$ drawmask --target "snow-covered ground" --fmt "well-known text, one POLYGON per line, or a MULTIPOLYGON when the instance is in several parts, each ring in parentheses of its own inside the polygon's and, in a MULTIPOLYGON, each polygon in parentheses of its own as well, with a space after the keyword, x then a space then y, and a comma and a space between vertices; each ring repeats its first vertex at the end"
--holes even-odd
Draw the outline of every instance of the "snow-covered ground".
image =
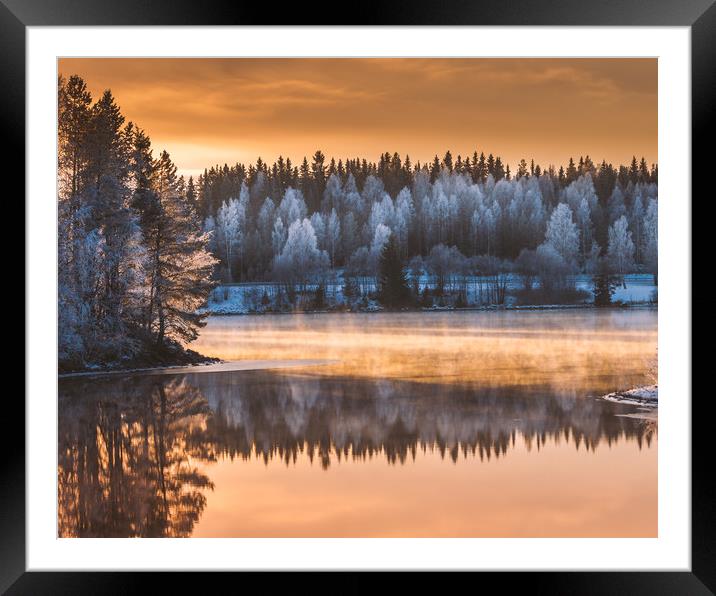
MULTIPOLYGON (((280 284, 265 282, 222 285, 214 289, 209 299, 205 312, 216 315, 260 313, 279 310, 291 310, 272 308, 281 289, 280 284)), ((612 299, 615 303, 634 304, 650 304, 655 302, 657 289, 653 282, 653 276, 646 274, 632 274, 625 276, 626 288, 621 285, 616 288, 612 299)), ((325 284, 325 301, 327 305, 338 305, 347 302, 343 293, 343 283, 339 270, 336 281, 325 284)), ((471 278, 466 285, 467 306, 486 306, 480 303, 480 287, 484 293, 488 283, 483 279, 471 278)), ((590 304, 593 300, 591 275, 582 274, 575 277, 575 288, 586 293, 582 304, 590 304)), ((514 293, 522 289, 522 283, 518 275, 509 275, 506 286, 508 294, 506 302, 507 306, 515 306, 514 293)), ((424 274, 419 280, 419 288, 421 293, 426 286, 433 289, 433 280, 424 274)), ((560 308, 566 305, 552 304, 550 305, 524 305, 519 308, 560 308)), ((368 306, 362 305, 361 310, 378 310, 377 304, 370 300, 368 306)), ((364 292, 375 292, 374 283, 367 283, 362 288, 364 292)), ((434 305, 435 309, 453 308, 451 306, 434 305)), ((317 285, 307 287, 308 292, 315 292, 317 285)), ((457 291, 456 284, 453 291, 457 291)), ((580 306, 573 304, 569 306, 580 306)))
POLYGON ((658 385, 651 385, 637 388, 626 391, 618 392, 614 392, 601 397, 602 399, 616 402, 646 406, 658 407, 658 385))
MULTIPOLYGON (((625 275, 626 288, 621 285, 616 287, 612 300, 615 302, 621 302, 629 304, 643 304, 655 302, 657 288, 654 284, 652 275, 639 274, 625 275)), ((578 289, 583 289, 589 291, 591 297, 592 285, 590 276, 586 275, 580 275, 577 279, 576 285, 578 289)))

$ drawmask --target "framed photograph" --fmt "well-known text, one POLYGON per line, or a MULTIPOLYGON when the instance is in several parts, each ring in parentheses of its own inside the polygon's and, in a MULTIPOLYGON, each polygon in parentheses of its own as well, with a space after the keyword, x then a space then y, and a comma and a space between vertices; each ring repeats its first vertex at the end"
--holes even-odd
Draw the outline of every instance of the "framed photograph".
POLYGON ((692 145, 711 137, 716 9, 707 1, 684 6, 627 2, 617 8, 576 3, 449 6, 383 6, 360 24, 307 23, 296 7, 271 25, 249 8, 156 3, 151 5, 2 1, 3 127, 16 148, 9 167, 26 172, 26 400, 8 420, 25 420, 25 442, 6 447, 2 585, 10 593, 124 592, 137 585, 133 571, 378 570, 500 571, 499 584, 557 593, 712 594, 714 589, 714 493, 706 487, 708 400, 691 399, 691 196, 706 193, 704 172, 691 169, 692 145))

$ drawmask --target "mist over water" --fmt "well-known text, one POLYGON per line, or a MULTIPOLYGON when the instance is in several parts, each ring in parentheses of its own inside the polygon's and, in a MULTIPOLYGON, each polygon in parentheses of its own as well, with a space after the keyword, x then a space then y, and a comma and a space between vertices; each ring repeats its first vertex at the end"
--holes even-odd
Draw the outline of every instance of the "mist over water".
POLYGON ((656 311, 489 312, 213 317, 196 344, 197 351, 231 360, 315 359, 329 363, 285 369, 68 379, 60 381, 59 460, 59 535, 64 536, 654 536, 657 532, 657 420, 641 417, 639 407, 597 400, 602 393, 643 383, 656 348, 656 311))
POLYGON ((194 347, 199 351, 228 360, 317 358, 338 361, 334 365, 306 370, 307 374, 322 376, 348 376, 458 384, 474 386, 550 385, 559 391, 571 390, 581 392, 610 390, 645 381, 649 361, 655 357, 657 337, 655 310, 617 311, 583 310, 561 311, 484 311, 316 315, 213 317, 194 347))

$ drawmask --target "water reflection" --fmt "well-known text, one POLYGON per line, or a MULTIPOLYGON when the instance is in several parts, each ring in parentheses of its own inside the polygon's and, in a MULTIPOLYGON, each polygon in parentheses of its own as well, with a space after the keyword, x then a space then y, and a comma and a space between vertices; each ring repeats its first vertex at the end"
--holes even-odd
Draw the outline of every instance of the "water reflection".
POLYGON ((213 487, 209 477, 192 464, 192 458, 206 458, 207 453, 187 442, 192 425, 206 419, 210 409, 200 390, 181 378, 158 382, 114 381, 93 386, 81 384, 65 388, 61 383, 59 409, 58 522, 59 536, 108 537, 138 536, 142 537, 189 536, 206 505, 205 490, 213 487))
POLYGON ((536 453, 547 444, 594 452, 626 440, 648 450, 656 439, 656 421, 617 415, 637 412, 636 407, 599 401, 574 390, 546 385, 485 386, 351 377, 312 376, 306 372, 249 371, 229 373, 66 380, 60 381, 59 426, 59 535, 64 536, 189 536, 206 507, 211 489, 210 461, 283 461, 291 468, 302 456, 329 472, 337 462, 357 463, 378 458, 396 465, 408 465, 436 452, 447 464, 464 459, 487 462, 508 456, 518 440, 536 453))

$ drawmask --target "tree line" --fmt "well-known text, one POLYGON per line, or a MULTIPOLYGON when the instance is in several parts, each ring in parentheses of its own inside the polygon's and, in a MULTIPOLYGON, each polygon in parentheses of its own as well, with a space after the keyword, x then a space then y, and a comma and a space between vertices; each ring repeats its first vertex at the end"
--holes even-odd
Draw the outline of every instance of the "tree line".
POLYGON ((625 273, 641 271, 657 274, 658 169, 634 158, 629 166, 595 165, 589 157, 571 160, 567 168, 546 168, 522 160, 514 174, 498 159, 475 152, 471 160, 453 159, 450 153, 430 164, 414 164, 396 154, 385 153, 377 164, 357 159, 327 161, 319 150, 310 164, 305 157, 301 168, 292 168, 291 161, 280 158, 270 167, 259 158, 256 165, 213 168, 187 184, 187 195, 204 217, 205 230, 214 232, 210 247, 222 265, 216 270, 223 282, 279 280, 298 292, 340 268, 345 277, 378 281, 382 253, 392 238, 401 264, 417 274, 426 273, 430 261, 439 268, 476 275, 513 271, 522 274, 528 287, 535 279, 544 286, 556 288, 570 284, 570 276, 577 272, 600 273, 622 279, 625 273))

